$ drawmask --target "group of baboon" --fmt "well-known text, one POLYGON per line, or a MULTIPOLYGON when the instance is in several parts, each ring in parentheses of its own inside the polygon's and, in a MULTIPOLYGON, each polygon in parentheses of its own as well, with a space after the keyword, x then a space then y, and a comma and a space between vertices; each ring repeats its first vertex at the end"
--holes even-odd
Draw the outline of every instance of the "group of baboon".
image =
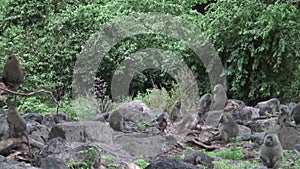
MULTIPOLYGON (((210 139, 209 138, 209 142, 217 140, 228 141, 230 139, 239 135, 239 128, 238 124, 234 119, 232 115, 232 110, 237 106, 228 104, 227 94, 222 84, 217 84, 213 89, 212 94, 208 93, 204 95, 200 98, 198 108, 198 112, 200 117, 205 115, 209 111, 220 110, 224 110, 220 118, 219 123, 218 130, 219 128, 219 134, 210 139)), ((279 168, 281 161, 283 157, 283 150, 277 134, 276 132, 266 132, 263 143, 260 149, 260 158, 265 166, 275 169, 279 168)), ((278 124, 282 127, 296 127, 297 129, 300 122, 300 102, 290 111, 288 107, 284 105, 280 105, 279 108, 278 124), (295 124, 291 123, 294 118, 295 124)), ((180 107, 180 102, 177 101, 174 105, 170 113, 170 117, 177 117, 170 120, 175 120, 179 117, 180 107)))
MULTIPOLYGON (((31 149, 29 141, 29 139, 26 127, 26 122, 18 112, 16 107, 17 105, 16 96, 15 94, 13 105, 11 102, 9 106, 8 105, 7 116, 7 120, 9 128, 9 135, 11 138, 15 138, 26 137, 26 140, 28 145, 29 151, 29 155, 31 155, 31 149)), ((14 56, 9 56, 7 59, 3 69, 2 79, 1 79, 5 86, 10 90, 17 92, 18 89, 24 78, 22 69, 16 57, 14 56)))

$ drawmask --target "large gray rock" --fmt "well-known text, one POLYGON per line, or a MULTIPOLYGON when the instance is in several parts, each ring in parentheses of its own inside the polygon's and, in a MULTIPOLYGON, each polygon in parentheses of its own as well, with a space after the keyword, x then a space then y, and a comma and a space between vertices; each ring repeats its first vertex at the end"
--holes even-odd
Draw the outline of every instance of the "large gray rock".
MULTIPOLYGON (((1 122, 0 129, 0 140, 3 140, 8 138, 9 136, 8 132, 9 130, 8 124, 6 118, 6 114, 2 114, 1 112, 0 117, 0 124, 1 122)), ((2 110, 5 111, 2 109, 0 109, 2 112, 2 110)))
POLYGON ((204 114, 207 115, 205 122, 206 125, 211 126, 217 128, 219 123, 220 119, 221 116, 224 111, 222 110, 217 110, 213 111, 210 111, 204 114))
POLYGON ((173 137, 168 137, 164 135, 156 135, 154 136, 150 134, 149 135, 143 134, 126 134, 119 132, 115 131, 107 124, 101 122, 93 121, 83 121, 81 122, 67 122, 58 124, 53 127, 49 135, 49 140, 60 137, 69 142, 95 142, 105 147, 112 147, 125 152, 125 156, 132 157, 153 157, 172 149, 176 142, 173 137))
POLYGON ((23 162, 19 162, 12 160, 8 160, 4 157, 0 155, 0 168, 3 169, 39 169, 35 167, 33 167, 30 165, 23 162))
POLYGON ((172 158, 164 158, 166 159, 161 159, 156 161, 152 161, 145 169, 199 169, 199 167, 192 165, 188 163, 186 163, 178 159, 172 158))
POLYGON ((203 165, 208 169, 213 169, 214 167, 213 160, 215 160, 204 153, 196 151, 194 152, 185 154, 185 157, 184 162, 185 162, 195 165, 203 165))
POLYGON ((266 101, 264 101, 257 103, 258 104, 254 107, 259 108, 259 111, 260 109, 259 114, 262 116, 267 114, 265 113, 270 113, 277 112, 279 111, 279 107, 280 103, 279 99, 275 98, 273 98, 266 101))
POLYGON ((246 141, 250 140, 251 134, 252 133, 251 129, 243 125, 239 125, 239 135, 242 141, 246 141))
POLYGON ((152 117, 151 116, 151 115, 146 112, 150 110, 142 101, 136 100, 138 101, 133 101, 129 103, 124 103, 118 106, 116 109, 122 115, 125 121, 126 120, 136 122, 144 121, 145 122, 150 122, 156 118, 152 117))
POLYGON ((167 152, 174 148, 176 141, 173 137, 167 137, 163 135, 155 135, 155 136, 143 134, 129 134, 125 135, 123 134, 116 137, 115 136, 114 142, 114 146, 119 148, 123 150, 128 153, 132 157, 137 158, 141 158, 154 157, 160 154, 166 153, 167 152))
POLYGON ((49 136, 49 140, 53 139, 54 138, 60 137, 68 141, 69 142, 81 142, 92 141, 110 144, 112 144, 113 133, 115 133, 115 131, 107 124, 102 122, 96 121, 79 121, 77 122, 68 122, 56 124, 51 130, 49 136))
POLYGON ((249 121, 247 125, 253 132, 265 132, 274 127, 275 126, 276 126, 278 119, 279 118, 275 117, 273 118, 265 119, 261 119, 253 121, 249 121))
POLYGON ((232 114, 234 119, 243 123, 244 124, 245 124, 249 121, 254 118, 258 118, 259 116, 259 109, 257 108, 249 107, 247 106, 241 109, 239 109, 233 110, 232 114))

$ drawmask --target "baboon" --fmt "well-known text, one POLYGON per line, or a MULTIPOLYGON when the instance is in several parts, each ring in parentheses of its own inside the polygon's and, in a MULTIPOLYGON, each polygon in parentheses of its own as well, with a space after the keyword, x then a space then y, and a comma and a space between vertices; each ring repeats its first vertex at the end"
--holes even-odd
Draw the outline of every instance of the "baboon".
POLYGON ((201 98, 200 98, 198 106, 199 114, 201 114, 201 115, 209 111, 212 100, 212 95, 209 93, 204 94, 201 98))
POLYGON ((180 100, 177 100, 172 107, 170 114, 170 120, 174 122, 178 120, 179 120, 179 117, 180 119, 182 115, 181 112, 181 104, 180 100))
POLYGON ((228 139, 235 137, 239 135, 239 127, 237 123, 233 118, 231 114, 231 112, 224 112, 221 116, 220 121, 221 125, 219 127, 219 134, 211 139, 210 141, 219 140, 226 141, 226 142, 230 140, 228 139))
POLYGON ((17 111, 17 109, 13 106, 9 106, 7 113, 7 120, 9 127, 9 133, 10 137, 17 138, 25 136, 27 140, 29 151, 29 155, 31 155, 31 149, 28 134, 27 132, 25 120, 21 117, 17 111))
POLYGON ((277 133, 271 132, 269 132, 265 134, 264 138, 264 142, 261 147, 260 150, 260 158, 263 162, 266 167, 275 169, 279 168, 281 161, 281 160, 283 157, 283 150, 280 141, 279 141, 277 133))
POLYGON ((286 126, 296 127, 296 126, 292 124, 291 119, 291 114, 288 107, 285 105, 280 105, 279 108, 279 114, 277 124, 279 124, 281 127, 286 126))
POLYGON ((213 94, 212 102, 210 107, 210 111, 215 110, 223 110, 226 104, 227 100, 227 96, 225 91, 223 85, 219 84, 217 84, 214 88, 212 92, 213 94))
POLYGON ((5 85, 11 90, 17 91, 17 90, 19 86, 23 81, 23 72, 19 63, 16 57, 14 56, 9 56, 4 66, 3 76, 2 79, 5 85))
POLYGON ((297 126, 298 125, 300 124, 300 103, 298 103, 292 110, 291 115, 292 115, 294 120, 297 126))

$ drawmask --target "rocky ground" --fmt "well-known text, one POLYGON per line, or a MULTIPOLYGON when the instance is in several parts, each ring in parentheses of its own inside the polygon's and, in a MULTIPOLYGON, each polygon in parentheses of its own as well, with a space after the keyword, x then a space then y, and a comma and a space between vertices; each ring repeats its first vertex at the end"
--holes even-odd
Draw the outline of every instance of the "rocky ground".
MULTIPOLYGON (((29 157, 26 144, 20 144, 24 139, 20 141, 8 138, 8 125, 6 121, 6 112, 1 109, 0 120, 2 124, 0 128, 0 168, 39 168, 46 169, 85 168, 104 169, 119 168, 136 169, 140 168, 155 169, 170 169, 223 168, 265 168, 259 159, 259 149, 263 141, 264 133, 268 131, 276 131, 284 150, 284 158, 280 168, 300 168, 300 158, 298 158, 298 152, 300 148, 300 130, 293 126, 281 126, 277 124, 279 111, 279 100, 273 99, 259 103, 254 107, 246 106, 242 101, 234 100, 229 100, 226 106, 232 106, 231 114, 239 125, 239 136, 229 142, 219 140, 209 141, 212 137, 218 133, 219 120, 224 110, 205 111, 200 113, 196 111, 186 113, 174 119, 162 110, 150 109, 141 101, 135 101, 119 105, 113 112, 96 114, 93 121, 69 121, 67 116, 62 112, 44 116, 34 113, 28 113, 22 116, 26 120, 31 146, 35 155, 29 157)), ((291 111, 296 104, 291 103, 288 107, 291 111)))

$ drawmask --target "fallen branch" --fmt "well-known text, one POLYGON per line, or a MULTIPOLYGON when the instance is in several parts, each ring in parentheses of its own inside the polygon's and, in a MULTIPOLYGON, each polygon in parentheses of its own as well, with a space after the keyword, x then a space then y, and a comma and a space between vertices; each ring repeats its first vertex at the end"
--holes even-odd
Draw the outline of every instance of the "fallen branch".
POLYGON ((219 147, 211 145, 207 145, 201 142, 202 141, 198 141, 195 139, 191 140, 186 142, 189 143, 191 143, 196 145, 209 151, 211 151, 219 148, 219 147))
MULTIPOLYGON (((27 142, 25 138, 26 137, 20 137, 18 138, 9 138, 5 140, 2 140, 0 143, 0 151, 1 151, 11 146, 16 145, 22 143, 28 144, 27 143, 27 142)), ((41 149, 44 145, 44 144, 31 138, 28 139, 31 141, 29 141, 31 146, 41 149)))

